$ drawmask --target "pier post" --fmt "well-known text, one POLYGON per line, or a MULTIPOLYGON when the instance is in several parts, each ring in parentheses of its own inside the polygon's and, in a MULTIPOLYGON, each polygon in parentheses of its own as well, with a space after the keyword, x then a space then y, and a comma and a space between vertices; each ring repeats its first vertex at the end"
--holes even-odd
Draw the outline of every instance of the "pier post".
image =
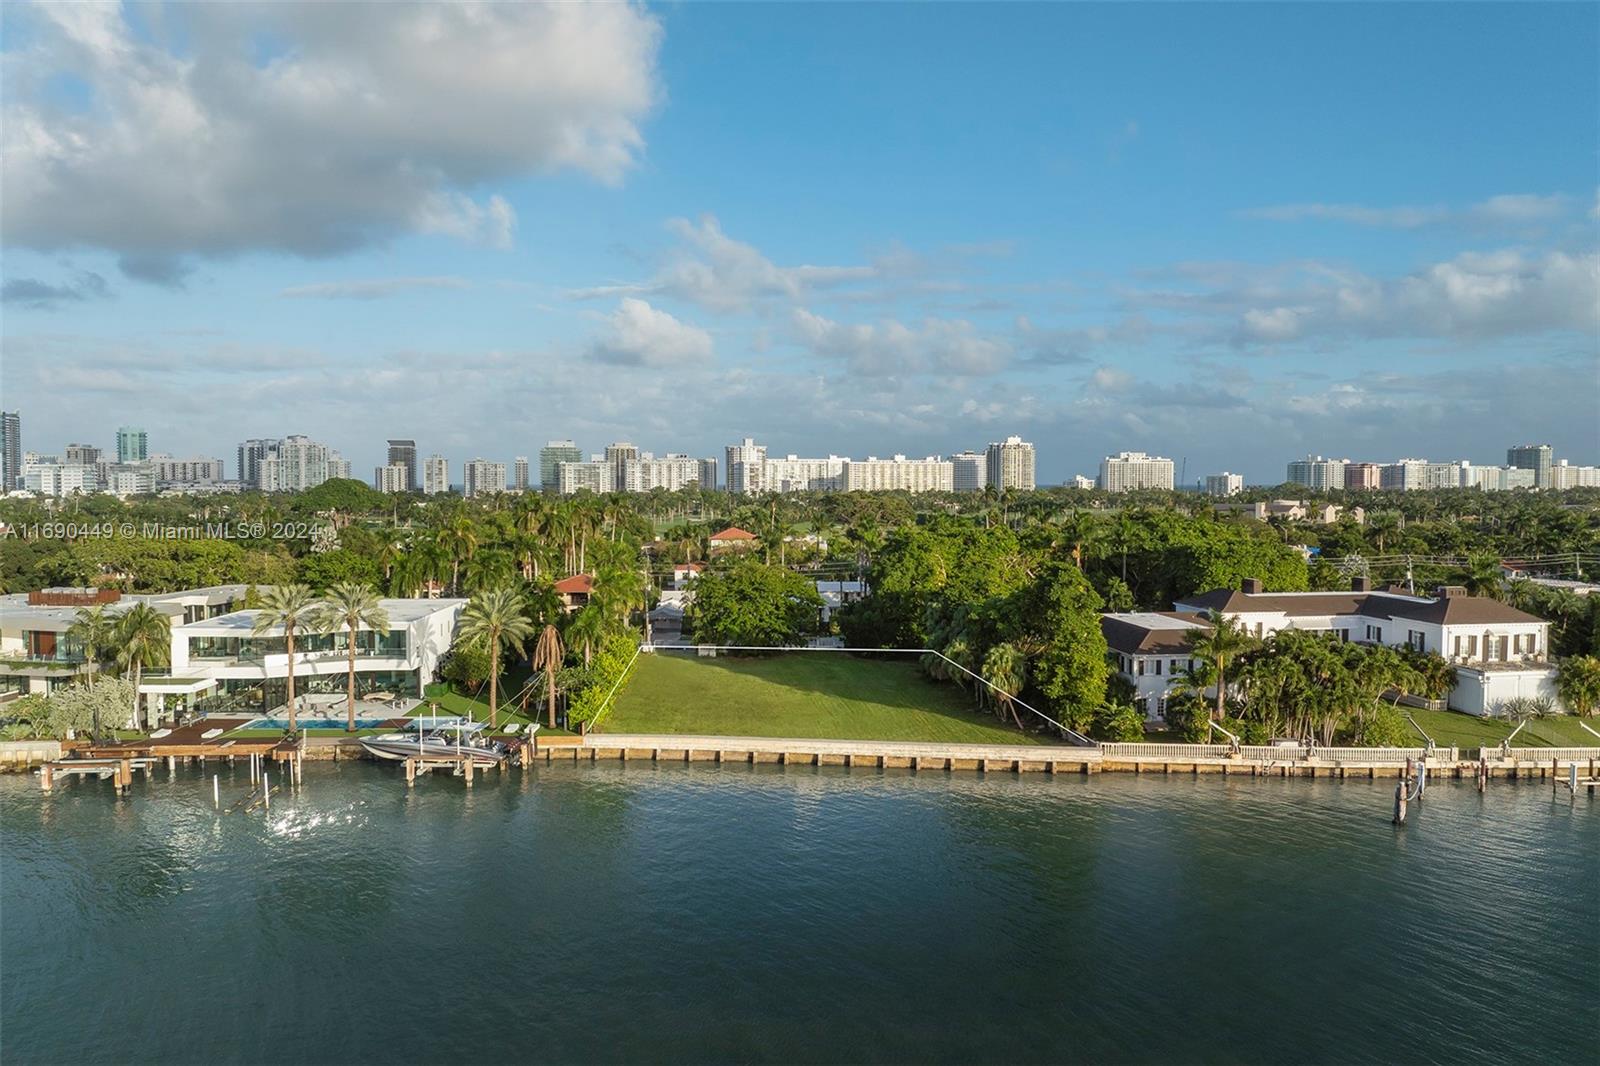
POLYGON ((1486 756, 1480 754, 1480 758, 1476 773, 1477 789, 1480 794, 1486 792, 1486 786, 1489 776, 1489 769, 1486 756))
POLYGON ((415 760, 411 758, 405 758, 405 770, 406 782, 408 787, 414 787, 415 782, 416 770, 415 760))
POLYGON ((124 758, 119 762, 120 780, 120 787, 123 792, 127 792, 131 790, 132 767, 129 759, 124 758))
POLYGON ((220 811, 220 790, 219 775, 213 774, 213 781, 214 807, 220 811))
POLYGON ((475 762, 470 756, 464 760, 462 768, 466 785, 470 788, 473 785, 475 762))
POLYGON ((169 779, 175 776, 175 763, 176 761, 174 756, 169 755, 166 759, 167 768, 169 772, 169 779))
POLYGON ((1401 778, 1396 784, 1393 824, 1398 825, 1403 825, 1407 815, 1406 778, 1401 778))
POLYGON ((42 765, 40 773, 40 780, 41 790, 47 792, 52 791, 53 787, 53 767, 51 763, 47 762, 42 765))

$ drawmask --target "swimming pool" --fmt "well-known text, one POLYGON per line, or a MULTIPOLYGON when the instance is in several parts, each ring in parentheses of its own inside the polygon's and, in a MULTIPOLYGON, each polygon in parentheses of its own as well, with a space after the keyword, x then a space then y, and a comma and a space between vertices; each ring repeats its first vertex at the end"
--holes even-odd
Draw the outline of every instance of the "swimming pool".
MULTIPOLYGON (((329 716, 298 714, 296 726, 301 729, 344 729, 349 725, 345 715, 329 716)), ((242 728, 251 729, 287 729, 289 720, 285 717, 259 717, 245 724, 242 728)), ((358 729, 368 729, 379 728, 402 715, 392 714, 384 717, 374 718, 357 716, 354 726, 358 729)))

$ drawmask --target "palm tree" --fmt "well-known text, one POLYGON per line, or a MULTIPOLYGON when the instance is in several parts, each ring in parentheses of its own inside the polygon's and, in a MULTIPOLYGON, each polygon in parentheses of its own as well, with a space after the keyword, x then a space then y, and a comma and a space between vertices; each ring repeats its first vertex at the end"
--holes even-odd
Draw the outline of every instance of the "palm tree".
MULTIPOLYGON (((133 726, 140 729, 139 686, 144 666, 163 666, 170 662, 171 641, 170 618, 144 603, 138 603, 117 618, 113 639, 117 648, 117 660, 121 668, 133 670, 133 726)), ((94 727, 98 739, 98 721, 94 727)))
POLYGON ((66 632, 67 638, 80 646, 86 662, 94 668, 101 666, 114 650, 115 620, 108 616, 103 605, 89 608, 80 608, 76 613, 73 621, 66 632))
POLYGON ((347 635, 347 732, 355 731, 357 631, 363 626, 375 632, 387 632, 389 625, 387 614, 373 590, 361 582, 343 582, 332 587, 316 610, 314 620, 318 628, 331 631, 343 628, 347 635))
POLYGON ((995 702, 998 716, 1003 718, 1008 711, 1018 728, 1022 728, 1022 723, 1013 706, 1014 700, 1025 684, 1027 663, 1026 657, 1016 645, 1009 643, 1001 643, 990 649, 983 662, 983 676, 990 687, 989 691, 995 702))
POLYGON ((283 628, 287 660, 286 693, 288 712, 288 730, 291 734, 297 730, 295 687, 294 637, 297 629, 308 625, 318 605, 318 601, 309 587, 303 584, 289 584, 270 587, 261 597, 261 605, 256 614, 253 625, 253 633, 259 635, 279 626, 283 628))
POLYGON ((532 662, 535 669, 542 670, 546 678, 547 690, 548 726, 553 729, 555 725, 555 685, 556 673, 560 670, 564 657, 564 650, 559 632, 554 625, 546 624, 539 636, 536 644, 532 662))
POLYGON ((585 668, 591 664, 593 648, 603 639, 608 627, 608 620, 600 604, 590 603, 574 614, 567 628, 567 642, 573 646, 582 646, 585 668))
POLYGON ((438 534, 439 542, 449 553, 452 567, 452 590, 460 592, 460 571, 462 563, 471 559, 480 545, 476 525, 467 514, 456 514, 438 534))
POLYGON ((488 649, 490 660, 489 681, 490 727, 497 727, 497 687, 502 649, 520 654, 534 631, 528 616, 526 604, 520 592, 513 588, 502 586, 485 591, 472 599, 463 611, 457 634, 458 640, 469 643, 480 643, 488 649))
POLYGON ((1214 611, 1210 630, 1193 629, 1189 631, 1186 638, 1190 649, 1196 656, 1207 661, 1214 671, 1216 687, 1215 718, 1219 720, 1224 717, 1227 666, 1232 659, 1254 647, 1255 642, 1235 620, 1214 611))
POLYGON ((1493 553, 1482 552, 1469 555, 1466 561, 1466 568, 1460 573, 1470 594, 1500 599, 1503 592, 1503 577, 1500 560, 1493 553))
POLYGON ((1368 517, 1368 529, 1375 539, 1378 554, 1383 554, 1388 538, 1401 528, 1399 516, 1393 512, 1379 512, 1368 517))

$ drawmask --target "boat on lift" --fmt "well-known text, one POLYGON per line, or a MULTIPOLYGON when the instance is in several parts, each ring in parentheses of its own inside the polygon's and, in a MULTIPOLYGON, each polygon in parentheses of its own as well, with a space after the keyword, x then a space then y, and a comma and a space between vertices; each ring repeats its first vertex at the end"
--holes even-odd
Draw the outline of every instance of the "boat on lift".
POLYGON ((464 717, 421 716, 407 720, 403 731, 363 737, 359 740, 367 752, 375 758, 394 761, 416 758, 458 759, 469 756, 476 765, 497 765, 510 756, 510 749, 504 744, 490 740, 480 735, 487 725, 464 717))

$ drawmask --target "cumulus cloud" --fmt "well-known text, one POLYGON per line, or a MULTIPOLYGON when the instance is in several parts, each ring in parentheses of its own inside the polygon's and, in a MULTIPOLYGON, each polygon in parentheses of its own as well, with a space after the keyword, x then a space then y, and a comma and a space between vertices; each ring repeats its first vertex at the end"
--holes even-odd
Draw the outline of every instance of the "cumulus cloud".
POLYGON ((63 305, 108 298, 111 292, 103 276, 92 272, 80 271, 70 281, 54 284, 32 278, 16 278, 7 280, 0 287, 0 303, 35 310, 55 310, 63 305))
POLYGON ((815 354, 844 360, 852 373, 867 376, 884 376, 928 372, 951 374, 965 377, 989 375, 1003 370, 1009 364, 1013 349, 1006 340, 981 336, 969 321, 928 319, 913 329, 892 318, 873 324, 842 324, 801 308, 793 311, 792 322, 801 341, 815 354))
POLYGON ((532 174, 572 170, 615 183, 634 165, 644 145, 640 125, 658 99, 655 63, 662 28, 643 7, 623 4, 465 4, 218 4, 168 7, 152 25, 135 31, 125 6, 57 3, 7 14, 24 32, 3 58, 3 179, 6 192, 0 234, 9 243, 41 249, 96 247, 122 255, 129 274, 157 280, 185 256, 226 256, 263 248, 316 257, 340 253, 405 232, 441 233, 500 247, 509 242, 516 221, 510 204, 484 187, 532 174), (51 87, 65 77, 85 87, 87 106, 68 104, 51 87))
POLYGON ((370 300, 381 299, 404 292, 417 290, 460 289, 468 287, 468 282, 460 277, 440 276, 436 277, 401 277, 381 279, 355 280, 310 284, 286 288, 278 295, 288 298, 304 298, 370 300))
POLYGON ((1568 330, 1594 335, 1600 324, 1595 296, 1600 290, 1600 255, 1551 251, 1537 256, 1513 248, 1485 253, 1469 252, 1399 279, 1378 279, 1354 271, 1324 270, 1322 281, 1281 294, 1293 299, 1273 306, 1246 307, 1240 310, 1234 338, 1237 343, 1280 343, 1308 337, 1434 337, 1476 340, 1568 330))
POLYGON ((797 301, 814 291, 879 277, 877 266, 828 266, 810 265, 778 266, 752 245, 727 236, 716 217, 708 214, 695 221, 679 218, 668 221, 668 230, 678 238, 681 246, 651 280, 641 283, 594 287, 575 290, 570 294, 578 299, 611 297, 619 295, 664 296, 697 304, 706 309, 722 313, 746 310, 762 299, 776 296, 797 301))
POLYGON ((616 365, 672 368, 708 363, 713 359, 714 345, 711 335, 703 329, 686 323, 640 299, 629 297, 621 300, 619 307, 608 317, 605 334, 591 344, 588 354, 592 360, 616 365))

